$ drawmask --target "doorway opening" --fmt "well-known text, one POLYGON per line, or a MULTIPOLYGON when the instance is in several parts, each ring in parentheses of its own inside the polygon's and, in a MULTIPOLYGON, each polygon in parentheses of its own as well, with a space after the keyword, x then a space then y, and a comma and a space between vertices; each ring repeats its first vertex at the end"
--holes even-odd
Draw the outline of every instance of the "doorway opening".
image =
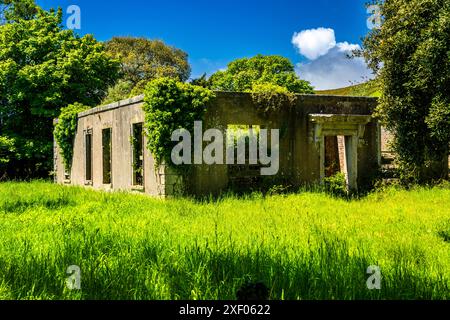
POLYGON ((345 136, 325 136, 324 139, 325 146, 324 163, 325 177, 331 177, 339 173, 344 174, 347 178, 347 170, 345 148, 345 136))

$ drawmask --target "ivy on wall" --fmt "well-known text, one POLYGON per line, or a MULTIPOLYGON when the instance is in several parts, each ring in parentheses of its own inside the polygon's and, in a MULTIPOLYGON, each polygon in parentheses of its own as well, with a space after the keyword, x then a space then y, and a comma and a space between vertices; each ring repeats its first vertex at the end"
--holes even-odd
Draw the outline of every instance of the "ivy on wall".
POLYGON ((169 165, 172 165, 171 156, 171 151, 175 143, 170 140, 173 132, 178 129, 185 129, 192 133, 194 126, 194 121, 198 121, 202 120, 206 110, 207 103, 214 97, 214 93, 208 89, 168 78, 160 78, 149 82, 146 87, 143 108, 145 115, 145 128, 148 139, 148 143, 147 147, 155 159, 155 166, 164 162, 169 165))
POLYGON ((71 168, 73 155, 74 141, 77 129, 78 117, 78 113, 86 110, 90 108, 79 103, 75 103, 61 109, 61 113, 55 126, 54 131, 54 136, 61 150, 62 155, 65 169, 69 173, 71 168))

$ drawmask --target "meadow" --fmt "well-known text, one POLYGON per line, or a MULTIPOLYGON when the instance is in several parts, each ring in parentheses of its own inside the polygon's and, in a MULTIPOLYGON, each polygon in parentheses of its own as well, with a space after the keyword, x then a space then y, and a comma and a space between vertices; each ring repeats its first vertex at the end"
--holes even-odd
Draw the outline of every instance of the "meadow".
POLYGON ((67 187, 38 181, 29 183, 0 183, 0 299, 235 299, 237 290, 246 282, 263 282, 268 288, 271 299, 450 299, 450 188, 441 187, 404 190, 388 188, 351 201, 335 198, 320 192, 302 192, 286 195, 263 196, 257 193, 242 197, 228 195, 220 199, 199 200, 187 199, 159 200, 136 194, 99 192, 76 187, 67 187), (69 290, 66 285, 66 270, 71 264, 81 267, 81 290, 69 290), (367 268, 373 265, 381 267, 381 290, 368 290, 367 285, 367 268))

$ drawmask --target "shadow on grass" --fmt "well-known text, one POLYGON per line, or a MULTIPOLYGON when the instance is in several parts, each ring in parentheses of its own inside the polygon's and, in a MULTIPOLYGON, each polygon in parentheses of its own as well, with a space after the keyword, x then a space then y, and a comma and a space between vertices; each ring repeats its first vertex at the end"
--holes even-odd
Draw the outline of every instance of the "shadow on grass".
POLYGON ((297 253, 293 248, 273 248, 255 245, 251 248, 237 248, 231 243, 224 247, 194 244, 185 248, 180 246, 172 247, 150 240, 132 243, 115 239, 113 235, 104 235, 90 233, 83 242, 73 238, 51 254, 39 253, 24 245, 11 257, 0 257, 0 282, 10 289, 8 295, 15 299, 34 298, 57 299, 110 299, 114 300, 137 299, 190 299, 234 300, 242 286, 249 283, 262 283, 269 291, 269 300, 312 300, 335 299, 349 300, 394 299, 449 299, 448 279, 443 277, 436 279, 428 275, 426 268, 418 268, 414 256, 399 249, 393 258, 394 265, 389 269, 381 268, 382 275, 381 290, 368 290, 367 283, 369 276, 366 272, 368 267, 378 263, 361 252, 351 252, 344 241, 337 239, 324 239, 321 243, 297 253), (65 288, 66 268, 77 263, 82 269, 82 291, 70 292, 65 288))
POLYGON ((40 197, 35 197, 32 199, 24 199, 20 198, 7 200, 0 204, 0 212, 7 213, 16 213, 20 214, 31 208, 43 207, 49 210, 57 210, 69 206, 75 206, 76 202, 72 198, 70 195, 63 195, 40 197))

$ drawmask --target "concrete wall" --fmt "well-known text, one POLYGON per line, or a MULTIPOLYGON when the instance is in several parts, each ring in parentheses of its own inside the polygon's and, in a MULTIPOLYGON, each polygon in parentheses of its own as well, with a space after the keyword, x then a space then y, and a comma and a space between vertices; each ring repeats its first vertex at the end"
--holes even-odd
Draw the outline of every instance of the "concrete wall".
MULTIPOLYGON (((276 113, 266 114, 254 105, 250 94, 217 92, 216 98, 211 101, 203 123, 203 132, 212 127, 225 131, 229 124, 256 125, 269 129, 280 129, 280 169, 278 175, 267 179, 268 183, 287 182, 295 186, 299 186, 306 183, 314 183, 320 181, 320 150, 313 141, 314 126, 307 117, 311 114, 371 115, 376 103, 376 99, 370 98, 305 95, 298 96, 296 105, 292 108, 286 108, 276 113)), ((80 114, 77 134, 75 140, 74 156, 70 183, 76 185, 86 185, 84 174, 85 169, 84 134, 85 130, 92 129, 94 150, 93 159, 93 188, 101 189, 132 190, 132 161, 130 137, 132 123, 144 122, 144 114, 142 110, 143 96, 92 109, 80 114), (112 185, 102 185, 102 139, 101 132, 102 128, 112 128, 112 185)), ((183 179, 189 194, 201 195, 208 194, 217 194, 228 188, 233 177, 232 167, 225 165, 195 165, 190 176, 183 179)), ((153 156, 145 148, 144 161, 144 187, 141 191, 154 196, 166 196, 178 192, 183 185, 181 178, 165 167, 155 170, 153 156)), ((380 131, 377 122, 371 120, 365 127, 363 141, 358 147, 358 183, 364 183, 378 169, 380 154, 380 131)), ((57 183, 64 183, 64 169, 57 145, 55 151, 55 175, 57 183)), ((262 183, 260 177, 243 176, 243 180, 248 179, 249 183, 262 183)))
MULTIPOLYGON (((281 112, 275 114, 265 115, 254 104, 250 95, 246 93, 232 93, 220 93, 212 104, 205 117, 205 127, 225 129, 228 124, 259 125, 269 129, 280 129, 280 169, 278 175, 267 179, 276 182, 287 182, 294 186, 299 186, 306 183, 315 183, 320 181, 320 154, 318 148, 312 141, 313 128, 308 119, 308 114, 336 114, 371 115, 376 105, 376 99, 368 98, 309 95, 300 95, 294 108, 286 108, 281 112)), ((358 149, 358 169, 359 173, 358 182, 362 185, 370 179, 379 167, 379 132, 377 122, 373 121, 366 126, 364 137, 365 144, 358 149)), ((229 181, 228 166, 224 165, 213 166, 201 165, 195 167, 194 179, 189 180, 194 182, 189 188, 196 194, 218 193, 227 188, 229 181)))
MULTIPOLYGON (((165 196, 165 169, 155 170, 153 157, 148 150, 144 148, 144 187, 132 186, 132 156, 131 133, 133 124, 144 122, 144 114, 142 110, 143 96, 135 98, 92 109, 79 114, 79 120, 74 145, 74 149, 70 181, 64 180, 64 167, 61 156, 58 151, 55 158, 56 166, 56 180, 60 183, 67 183, 107 190, 133 190, 137 192, 144 192, 156 196, 165 196), (111 184, 103 184, 102 129, 112 128, 112 171, 111 184), (92 130, 93 138, 93 176, 92 183, 87 183, 85 179, 85 134, 86 130, 92 130)), ((144 136, 144 145, 148 142, 144 136)))

